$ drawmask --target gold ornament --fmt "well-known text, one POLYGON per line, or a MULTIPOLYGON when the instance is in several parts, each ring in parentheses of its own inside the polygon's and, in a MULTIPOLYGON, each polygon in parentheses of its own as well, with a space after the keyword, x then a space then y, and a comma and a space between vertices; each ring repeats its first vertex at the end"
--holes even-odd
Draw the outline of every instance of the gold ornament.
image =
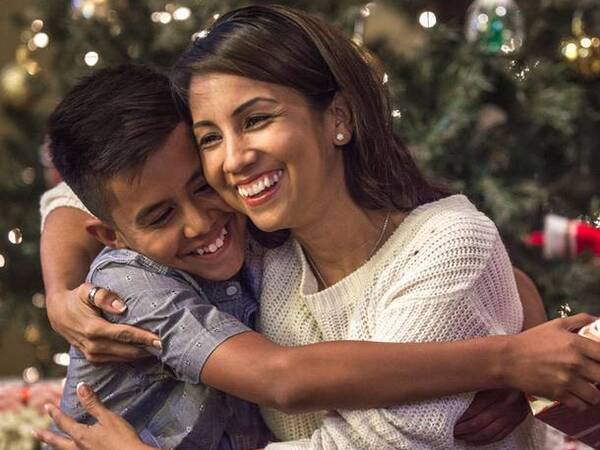
POLYGON ((590 3, 575 11, 571 22, 572 36, 561 41, 560 48, 561 53, 575 71, 584 78, 589 79, 597 78, 600 74, 600 6, 590 3))
POLYGON ((4 67, 0 73, 0 90, 2 99, 13 106, 22 107, 29 103, 33 96, 33 76, 28 73, 24 65, 16 63, 10 63, 4 67))

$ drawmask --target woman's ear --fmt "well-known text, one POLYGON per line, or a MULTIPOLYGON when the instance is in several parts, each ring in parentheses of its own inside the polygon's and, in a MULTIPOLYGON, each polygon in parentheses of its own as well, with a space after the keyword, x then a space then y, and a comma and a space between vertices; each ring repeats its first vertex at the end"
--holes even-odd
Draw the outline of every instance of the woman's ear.
POLYGON ((344 95, 339 90, 335 95, 330 105, 330 111, 334 120, 333 139, 334 145, 341 146, 348 144, 352 138, 353 132, 352 110, 351 109, 349 103, 344 95))
POLYGON ((125 248, 126 246, 117 230, 113 226, 95 218, 87 220, 85 224, 86 232, 106 246, 114 248, 125 248))

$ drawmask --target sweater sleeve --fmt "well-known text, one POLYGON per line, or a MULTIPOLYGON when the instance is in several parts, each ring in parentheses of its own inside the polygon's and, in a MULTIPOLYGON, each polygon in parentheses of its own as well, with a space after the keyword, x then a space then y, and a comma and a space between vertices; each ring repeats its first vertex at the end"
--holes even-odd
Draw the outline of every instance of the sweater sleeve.
POLYGON ((62 207, 72 207, 83 211, 93 216, 67 184, 62 182, 57 185, 43 194, 40 200, 41 228, 43 230, 46 218, 55 209, 62 207))
MULTIPOLYGON (((373 291, 384 293, 369 310, 374 318, 371 322, 370 339, 376 341, 399 342, 425 342, 459 340, 494 334, 519 332, 522 315, 510 262, 494 224, 480 213, 464 217, 426 224, 401 252, 411 252, 407 264, 395 268, 393 259, 376 277, 378 287, 373 291)), ((453 428, 472 400, 473 394, 460 394, 425 401, 406 403, 396 407, 362 410, 338 410, 329 412, 324 418, 322 426, 313 433, 310 441, 292 443, 296 448, 325 449, 430 449, 467 448, 453 437, 453 428)), ((530 448, 528 432, 514 432, 508 439, 517 439, 492 448, 530 448)), ((276 444, 266 448, 270 450, 287 449, 276 444)))

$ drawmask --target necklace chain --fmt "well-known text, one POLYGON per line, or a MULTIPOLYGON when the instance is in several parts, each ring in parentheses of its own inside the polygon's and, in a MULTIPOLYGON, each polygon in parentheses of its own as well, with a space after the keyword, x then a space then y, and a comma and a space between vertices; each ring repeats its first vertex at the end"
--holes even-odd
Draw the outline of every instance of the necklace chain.
MULTIPOLYGON (((388 211, 380 232, 380 234, 377 240, 364 262, 366 263, 373 256, 380 245, 384 237, 387 230, 391 214, 392 212, 388 211)), ((322 286, 326 288, 329 286, 325 280, 311 256, 305 251, 304 253, 310 265, 322 286)))

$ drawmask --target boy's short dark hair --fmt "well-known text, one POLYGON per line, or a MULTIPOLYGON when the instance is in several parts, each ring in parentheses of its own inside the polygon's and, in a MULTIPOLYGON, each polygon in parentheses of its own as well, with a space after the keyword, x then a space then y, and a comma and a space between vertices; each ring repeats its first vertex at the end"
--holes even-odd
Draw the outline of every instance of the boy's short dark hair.
POLYGON ((134 179, 137 171, 154 151, 158 150, 178 124, 190 120, 183 114, 172 93, 169 78, 153 69, 139 65, 128 64, 99 70, 82 80, 70 90, 48 119, 48 133, 50 140, 50 152, 53 163, 63 178, 92 213, 102 220, 113 223, 111 215, 113 195, 106 183, 114 175, 126 173, 134 179))

